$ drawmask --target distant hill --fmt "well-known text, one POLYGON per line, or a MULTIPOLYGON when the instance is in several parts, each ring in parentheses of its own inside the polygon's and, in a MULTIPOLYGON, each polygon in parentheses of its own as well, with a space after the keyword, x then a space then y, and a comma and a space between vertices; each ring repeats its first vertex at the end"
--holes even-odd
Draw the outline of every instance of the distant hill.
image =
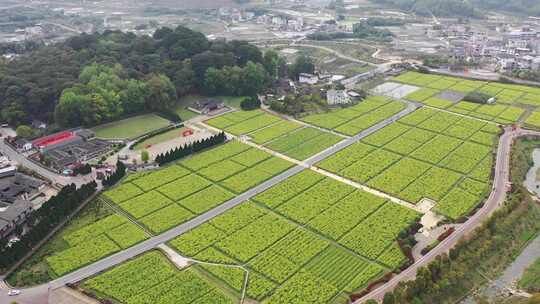
POLYGON ((422 15, 428 16, 432 14, 438 16, 478 17, 482 16, 485 10, 504 11, 516 14, 540 16, 540 1, 536 0, 468 0, 380 0, 373 0, 373 2, 381 3, 397 7, 403 10, 410 11, 422 15))

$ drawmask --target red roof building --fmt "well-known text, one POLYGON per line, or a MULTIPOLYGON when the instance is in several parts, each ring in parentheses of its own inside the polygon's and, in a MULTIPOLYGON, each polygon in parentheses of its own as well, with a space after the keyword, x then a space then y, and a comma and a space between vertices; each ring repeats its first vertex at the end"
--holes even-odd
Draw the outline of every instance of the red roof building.
POLYGON ((59 144, 66 141, 71 140, 75 137, 74 133, 69 131, 66 131, 62 132, 43 137, 37 139, 32 142, 32 144, 35 148, 40 149, 46 148, 46 147, 59 144))

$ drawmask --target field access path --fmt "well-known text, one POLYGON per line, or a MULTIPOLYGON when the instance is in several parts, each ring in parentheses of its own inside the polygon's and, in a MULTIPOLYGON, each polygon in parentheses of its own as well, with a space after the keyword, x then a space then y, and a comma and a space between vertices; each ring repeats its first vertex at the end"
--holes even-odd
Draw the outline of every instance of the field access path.
MULTIPOLYGON (((132 247, 103 259, 50 282, 42 285, 22 290, 21 296, 13 297, 8 297, 6 288, 0 287, 0 303, 9 303, 14 300, 21 304, 35 304, 48 303, 48 297, 49 291, 63 286, 70 283, 76 283, 124 262, 156 247, 222 214, 254 196, 264 191, 282 181, 306 169, 304 165, 296 165, 290 169, 272 178, 217 207, 193 219, 162 234, 153 237, 132 247)), ((515 130, 507 128, 501 137, 498 145, 494 180, 492 192, 484 205, 478 212, 462 225, 449 237, 438 246, 420 259, 414 264, 387 282, 354 303, 361 303, 369 299, 381 299, 385 293, 392 290, 399 282, 414 279, 416 272, 420 267, 424 267, 440 254, 448 251, 465 235, 481 224, 484 219, 500 206, 506 197, 506 193, 509 174, 510 150, 513 142, 516 138, 529 135, 540 136, 540 132, 519 129, 515 130)), ((379 130, 415 110, 418 106, 411 103, 405 110, 350 138, 346 139, 330 148, 306 160, 305 163, 311 166, 351 145, 365 137, 379 130)))
POLYGON ((352 137, 346 138, 337 144, 306 160, 302 164, 298 164, 284 172, 270 179, 205 213, 198 216, 187 222, 129 248, 98 261, 54 280, 46 284, 22 290, 21 296, 13 297, 7 296, 7 289, 0 288, 0 303, 10 303, 10 301, 15 300, 20 304, 36 304, 47 303, 48 294, 50 290, 56 289, 64 286, 68 284, 76 283, 124 262, 141 254, 156 248, 160 245, 173 239, 220 215, 277 184, 311 167, 315 164, 348 147, 353 144, 387 126, 418 109, 419 105, 412 103, 407 103, 407 107, 400 112, 384 120, 352 137))
POLYGON ((511 147, 515 139, 524 136, 540 136, 540 132, 520 129, 513 130, 508 126, 500 139, 497 151, 496 163, 492 190, 483 207, 466 222, 456 228, 455 232, 453 233, 436 247, 399 274, 395 276, 389 281, 375 289, 363 297, 353 303, 359 304, 371 299, 381 300, 387 292, 392 291, 397 285, 400 282, 414 279, 418 269, 426 266, 438 256, 447 252, 456 245, 459 240, 482 224, 482 222, 498 208, 502 205, 506 197, 509 180, 509 171, 511 147))

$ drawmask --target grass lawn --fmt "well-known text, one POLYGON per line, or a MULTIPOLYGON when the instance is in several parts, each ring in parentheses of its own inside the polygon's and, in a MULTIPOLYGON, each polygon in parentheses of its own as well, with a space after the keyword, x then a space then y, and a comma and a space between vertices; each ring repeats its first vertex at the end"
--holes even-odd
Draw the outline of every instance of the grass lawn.
POLYGON ((186 121, 198 116, 198 114, 189 110, 183 106, 181 105, 179 105, 175 110, 175 112, 179 115, 182 120, 182 121, 186 121))
POLYGON ((90 203, 62 229, 56 234, 29 259, 24 263, 13 273, 7 279, 10 285, 15 286, 33 286, 45 283, 53 279, 53 274, 46 261, 47 257, 69 248, 69 244, 64 240, 64 236, 69 234, 95 222, 113 213, 111 209, 95 200, 90 203))
POLYGON ((153 145, 161 143, 172 139, 177 138, 182 136, 182 132, 187 129, 185 128, 176 128, 161 134, 152 137, 134 146, 134 150, 139 150, 143 149, 149 145, 153 145))
POLYGON ((96 136, 102 138, 129 139, 136 138, 154 130, 156 130, 165 127, 171 122, 155 114, 147 114, 132 117, 114 122, 98 126, 92 129, 96 134, 96 136))

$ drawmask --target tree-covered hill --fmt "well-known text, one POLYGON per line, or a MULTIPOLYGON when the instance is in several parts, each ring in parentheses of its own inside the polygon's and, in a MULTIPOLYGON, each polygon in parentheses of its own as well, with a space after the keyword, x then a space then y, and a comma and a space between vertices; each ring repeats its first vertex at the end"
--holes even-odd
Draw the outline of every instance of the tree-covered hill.
POLYGON ((264 56, 257 47, 241 41, 210 41, 202 34, 181 26, 175 29, 159 28, 152 37, 142 36, 116 31, 107 31, 101 34, 83 34, 54 45, 39 47, 11 61, 0 62, 0 120, 15 125, 26 124, 33 119, 56 122, 63 126, 86 125, 97 124, 133 113, 164 110, 174 104, 177 98, 190 93, 220 93, 251 95, 260 92, 269 78, 266 69, 272 73, 275 54, 264 56), (238 79, 233 92, 223 92, 226 88, 215 79, 238 79))

